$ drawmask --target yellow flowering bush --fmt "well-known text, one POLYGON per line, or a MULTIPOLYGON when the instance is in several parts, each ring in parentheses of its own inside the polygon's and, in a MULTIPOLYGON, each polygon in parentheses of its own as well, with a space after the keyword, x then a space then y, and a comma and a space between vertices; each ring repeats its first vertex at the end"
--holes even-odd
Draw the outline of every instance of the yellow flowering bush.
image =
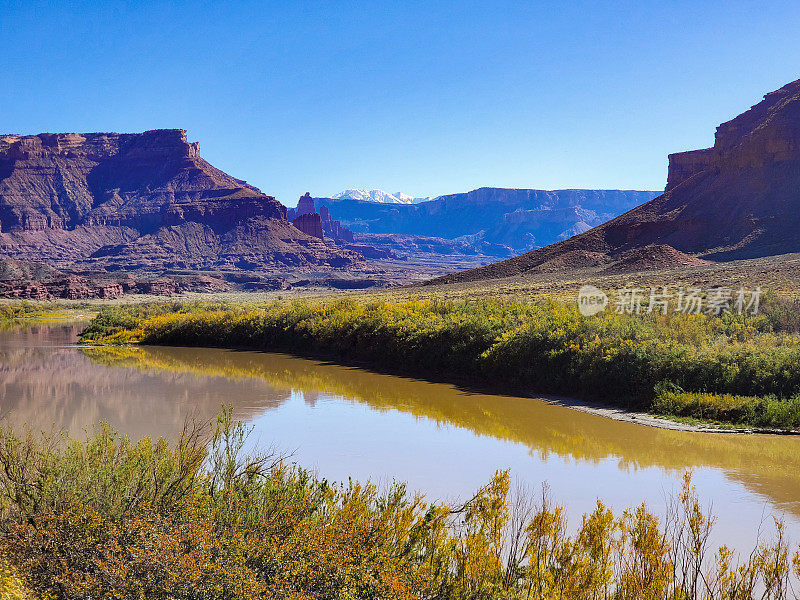
POLYGON ((332 484, 298 468, 287 468, 280 457, 242 454, 247 429, 223 414, 213 429, 187 429, 178 442, 130 440, 104 427, 86 441, 19 436, 9 430, 0 431, 0 596, 3 600, 108 598, 240 600, 255 598, 327 599, 331 598, 479 600, 568 599, 749 599, 767 589, 774 600, 790 598, 800 582, 800 554, 791 550, 778 520, 773 539, 761 538, 756 549, 740 558, 724 546, 715 552, 707 544, 715 519, 703 511, 688 473, 681 491, 660 519, 643 505, 615 514, 599 501, 570 534, 565 508, 554 503, 545 487, 539 499, 521 489, 512 494, 510 473, 500 470, 465 503, 430 505, 398 483, 381 492, 371 483, 332 484))
POLYGON ((477 383, 526 394, 568 394, 641 410, 686 416, 686 410, 670 411, 675 402, 655 402, 660 386, 695 395, 699 402, 718 394, 772 398, 768 418, 756 410, 718 412, 714 419, 779 427, 797 427, 793 409, 776 405, 800 394, 800 335, 783 330, 788 317, 782 308, 774 321, 765 315, 618 314, 610 312, 591 317, 581 316, 575 306, 552 301, 531 303, 487 299, 457 302, 442 300, 364 301, 348 298, 339 300, 274 302, 257 305, 214 303, 168 303, 104 309, 82 334, 86 343, 139 343, 251 348, 323 356, 416 375, 467 378, 477 383))

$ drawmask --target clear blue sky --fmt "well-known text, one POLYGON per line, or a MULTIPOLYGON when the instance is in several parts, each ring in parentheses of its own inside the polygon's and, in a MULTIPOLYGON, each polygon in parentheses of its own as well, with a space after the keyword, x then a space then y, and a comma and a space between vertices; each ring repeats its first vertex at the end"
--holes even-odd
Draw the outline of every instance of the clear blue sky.
POLYGON ((0 133, 34 133, 46 131, 137 131, 156 128, 184 128, 213 164, 293 206, 303 191, 322 196, 350 187, 378 188, 426 196, 490 187, 662 189, 665 184, 667 153, 712 145, 715 126, 745 110, 767 92, 800 77, 800 5, 796 2, 615 1, 611 2, 235 2, 41 2, 0 0, 0 133))

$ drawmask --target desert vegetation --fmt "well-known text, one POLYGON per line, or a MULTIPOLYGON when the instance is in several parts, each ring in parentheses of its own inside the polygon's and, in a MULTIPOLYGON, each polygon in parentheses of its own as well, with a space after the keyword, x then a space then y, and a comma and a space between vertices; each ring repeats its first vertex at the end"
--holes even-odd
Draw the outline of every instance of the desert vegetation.
POLYGON ((0 301, 0 328, 5 328, 32 325, 40 323, 71 319, 89 314, 95 314, 97 305, 85 300, 69 301, 65 300, 47 301, 0 301))
POLYGON ((52 308, 46 305, 40 303, 16 302, 0 303, 0 326, 18 324, 33 319, 41 318, 52 313, 52 308))
POLYGON ((800 557, 790 545, 780 520, 743 559, 727 547, 713 549, 709 543, 715 517, 703 508, 688 474, 665 514, 657 516, 643 505, 615 514, 601 502, 578 523, 568 524, 564 510, 545 488, 537 492, 513 486, 509 472, 500 471, 470 499, 454 505, 430 504, 398 483, 381 490, 369 483, 333 484, 291 465, 278 454, 245 453, 248 429, 223 413, 212 427, 188 426, 176 444, 151 439, 131 440, 101 425, 87 441, 3 430, 0 437, 0 578, 5 598, 439 598, 443 599, 616 598, 793 598, 800 569, 800 557))
POLYGON ((234 347, 323 355, 408 374, 456 379, 518 393, 570 395, 664 415, 763 428, 796 429, 800 424, 800 338, 794 303, 769 294, 759 315, 617 314, 611 311, 591 317, 581 316, 574 305, 548 300, 524 302, 483 299, 473 301, 356 299, 272 302, 263 304, 167 303, 104 308, 82 334, 83 343, 126 343, 234 347))

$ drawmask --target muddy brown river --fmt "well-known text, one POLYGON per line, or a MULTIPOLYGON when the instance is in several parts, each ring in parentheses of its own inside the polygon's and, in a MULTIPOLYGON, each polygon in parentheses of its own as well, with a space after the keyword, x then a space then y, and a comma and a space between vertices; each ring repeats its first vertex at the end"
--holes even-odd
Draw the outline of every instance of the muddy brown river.
POLYGON ((536 488, 546 481, 555 499, 566 504, 573 524, 601 498, 617 511, 645 502, 658 513, 664 509, 666 497, 677 489, 684 469, 691 469, 704 504, 711 504, 718 519, 715 541, 749 549, 761 522, 769 533, 773 514, 785 520, 792 540, 800 539, 800 437, 698 433, 662 430, 612 420, 556 406, 535 399, 483 394, 449 385, 374 373, 366 370, 279 354, 211 349, 149 347, 135 348, 81 348, 75 345, 82 323, 41 325, 0 331, 0 416, 15 427, 66 429, 78 436, 102 420, 135 438, 146 435, 175 439, 187 418, 212 419, 224 404, 231 405, 237 417, 253 425, 253 447, 274 447, 329 480, 368 479, 385 484, 397 479, 435 499, 466 498, 499 468, 510 468, 515 479, 536 488))

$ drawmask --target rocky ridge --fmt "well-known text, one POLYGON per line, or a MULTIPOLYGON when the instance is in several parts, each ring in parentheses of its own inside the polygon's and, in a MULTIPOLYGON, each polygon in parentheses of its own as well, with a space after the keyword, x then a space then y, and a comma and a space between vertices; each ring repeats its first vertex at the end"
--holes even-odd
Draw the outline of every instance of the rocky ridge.
POLYGON ((567 240, 498 263, 433 280, 440 284, 511 276, 550 269, 559 263, 572 263, 580 256, 588 266, 602 266, 606 271, 624 270, 643 265, 647 268, 669 268, 686 266, 701 261, 724 261, 773 256, 800 251, 800 122, 800 79, 764 96, 764 100, 717 128, 713 148, 670 154, 667 184, 662 195, 608 222, 567 240))
POLYGON ((276 199, 216 168, 200 157, 198 144, 187 142, 185 130, 171 129, 132 134, 102 133, 74 133, 27 135, 0 135, 0 258, 40 262, 71 273, 144 271, 155 273, 178 270, 213 271, 259 270, 268 273, 286 270, 329 270, 346 269, 363 263, 363 257, 354 251, 325 244, 320 238, 299 231, 286 219, 286 210, 276 199))
POLYGON ((467 241, 475 244, 475 251, 497 257, 504 257, 544 246, 583 232, 657 196, 658 192, 628 190, 545 190, 498 188, 480 188, 469 192, 442 196, 435 199, 414 204, 384 204, 352 199, 314 198, 316 208, 327 206, 336 217, 357 236, 361 234, 392 234, 467 241))

